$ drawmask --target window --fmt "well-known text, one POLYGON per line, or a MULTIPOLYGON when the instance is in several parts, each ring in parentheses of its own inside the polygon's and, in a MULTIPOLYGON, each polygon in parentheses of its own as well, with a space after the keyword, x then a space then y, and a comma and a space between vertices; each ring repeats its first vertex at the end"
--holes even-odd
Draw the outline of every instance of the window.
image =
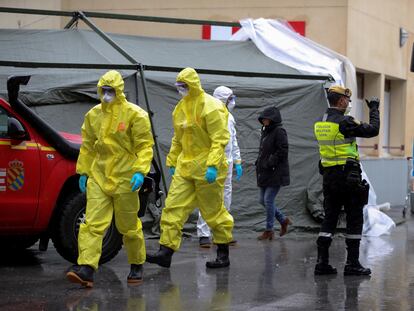
POLYGON ((358 73, 356 74, 357 90, 357 98, 359 99, 363 99, 364 97, 364 85, 365 83, 364 78, 364 74, 362 73, 358 73))
POLYGON ((382 142, 384 150, 387 154, 390 150, 390 118, 391 94, 391 81, 387 79, 385 80, 384 91, 383 112, 382 125, 381 123, 382 133, 382 142))
POLYGON ((364 120, 364 108, 365 104, 364 99, 364 89, 365 83, 364 74, 362 73, 357 73, 357 98, 355 103, 352 103, 355 118, 358 120, 364 120))
POLYGON ((8 115, 6 111, 1 107, 0 108, 0 138, 8 138, 8 115))

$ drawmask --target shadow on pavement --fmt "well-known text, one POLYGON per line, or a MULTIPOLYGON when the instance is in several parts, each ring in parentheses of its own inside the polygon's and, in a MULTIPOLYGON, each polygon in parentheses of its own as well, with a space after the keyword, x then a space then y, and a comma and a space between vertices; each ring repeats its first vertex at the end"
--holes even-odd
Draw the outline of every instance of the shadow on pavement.
POLYGON ((6 249, 1 253, 4 253, 0 257, 0 266, 31 266, 40 265, 42 262, 39 257, 38 251, 27 249, 20 250, 12 249, 6 249))

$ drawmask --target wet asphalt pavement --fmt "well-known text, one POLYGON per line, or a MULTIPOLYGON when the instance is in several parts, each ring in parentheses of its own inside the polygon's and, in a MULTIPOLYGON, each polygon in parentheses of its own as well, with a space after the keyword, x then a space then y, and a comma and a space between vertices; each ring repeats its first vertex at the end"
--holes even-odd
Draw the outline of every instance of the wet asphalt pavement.
MULTIPOLYGON (((128 286, 126 280, 129 269, 124 251, 120 252, 115 259, 101 267, 96 275, 93 289, 84 289, 65 280, 65 270, 71 265, 61 258, 51 246, 47 252, 39 252, 35 247, 17 254, 0 254, 0 310, 15 311, 64 310, 121 310, 310 310, 414 310, 414 216, 398 226, 391 235, 377 238, 364 238, 361 248, 361 262, 371 268, 373 272, 371 277, 342 276, 345 250, 343 237, 336 236, 331 248, 331 263, 338 268, 339 274, 333 277, 312 275, 316 257, 315 234, 300 234, 294 233, 273 241, 259 242, 254 236, 238 237, 239 244, 231 249, 231 267, 211 271, 205 268, 205 261, 215 257, 215 249, 199 249, 196 239, 185 239, 180 250, 173 257, 173 263, 170 269, 144 264, 144 283, 137 286, 128 286)), ((157 241, 149 240, 147 246, 148 251, 158 249, 157 241)))

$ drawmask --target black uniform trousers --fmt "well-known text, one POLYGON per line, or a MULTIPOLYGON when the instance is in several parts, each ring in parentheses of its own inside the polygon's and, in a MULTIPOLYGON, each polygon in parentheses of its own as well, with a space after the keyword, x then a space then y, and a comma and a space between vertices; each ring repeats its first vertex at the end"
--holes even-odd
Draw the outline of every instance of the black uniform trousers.
POLYGON ((324 203, 325 217, 322 223, 320 233, 319 235, 329 237, 334 234, 338 223, 338 218, 343 206, 346 214, 346 230, 347 238, 352 239, 360 239, 361 237, 363 224, 363 206, 358 198, 358 193, 347 185, 346 180, 346 175, 344 169, 345 166, 339 165, 336 166, 324 168, 323 177, 323 185, 324 203))

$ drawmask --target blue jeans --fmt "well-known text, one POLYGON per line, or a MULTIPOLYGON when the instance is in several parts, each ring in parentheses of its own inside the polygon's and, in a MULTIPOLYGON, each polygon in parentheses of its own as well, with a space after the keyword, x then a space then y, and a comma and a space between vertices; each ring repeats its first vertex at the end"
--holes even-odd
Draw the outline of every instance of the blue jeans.
POLYGON ((276 208, 274 200, 276 196, 280 189, 280 185, 275 187, 259 187, 260 193, 259 201, 266 209, 266 230, 273 230, 275 217, 281 225, 285 220, 285 216, 276 208))

